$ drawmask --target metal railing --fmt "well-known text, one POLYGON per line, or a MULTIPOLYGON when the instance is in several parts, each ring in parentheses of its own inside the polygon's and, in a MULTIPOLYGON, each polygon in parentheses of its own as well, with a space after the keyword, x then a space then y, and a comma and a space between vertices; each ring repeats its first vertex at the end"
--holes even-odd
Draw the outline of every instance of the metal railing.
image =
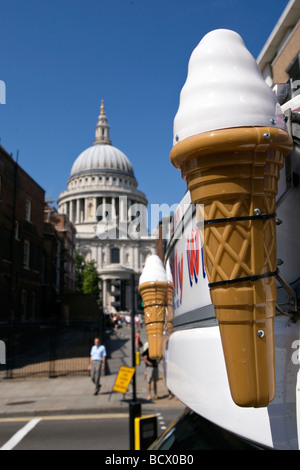
POLYGON ((79 319, 51 319, 36 321, 13 321, 5 323, 0 323, 0 339, 5 345, 6 358, 0 365, 0 378, 53 377, 64 375, 80 375, 87 374, 90 350, 96 336, 101 336, 102 328, 100 317, 95 321, 86 321, 79 319))

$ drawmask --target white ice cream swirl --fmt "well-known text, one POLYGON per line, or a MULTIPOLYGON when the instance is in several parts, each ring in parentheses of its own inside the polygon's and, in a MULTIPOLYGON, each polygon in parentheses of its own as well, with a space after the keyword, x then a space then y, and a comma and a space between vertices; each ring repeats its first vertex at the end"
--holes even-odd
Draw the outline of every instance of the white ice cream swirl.
POLYGON ((210 131, 235 127, 245 127, 254 126, 286 128, 281 108, 273 92, 265 82, 254 58, 247 49, 241 37, 235 31, 220 29, 208 33, 200 42, 193 52, 189 62, 187 79, 181 91, 179 108, 174 121, 174 145, 188 137, 210 131))
POLYGON ((156 255, 152 255, 147 257, 146 262, 139 280, 139 285, 148 282, 167 282, 166 271, 162 262, 160 258, 156 255))

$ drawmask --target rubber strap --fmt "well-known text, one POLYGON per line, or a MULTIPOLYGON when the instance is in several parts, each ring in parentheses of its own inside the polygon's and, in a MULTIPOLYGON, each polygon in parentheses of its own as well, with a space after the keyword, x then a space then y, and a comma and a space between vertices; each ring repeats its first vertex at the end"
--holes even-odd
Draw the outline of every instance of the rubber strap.
POLYGON ((155 301, 151 302, 146 302, 148 301, 144 302, 144 306, 150 307, 151 305, 151 307, 154 306, 161 306, 165 307, 166 305, 166 303, 156 303, 155 301))
POLYGON ((209 283, 210 288, 219 286, 232 284, 240 282, 255 281, 265 278, 276 276, 278 272, 278 270, 275 271, 259 275, 253 275, 240 278, 233 279, 215 282, 213 283, 209 283))
POLYGON ((254 220, 266 220, 271 219, 276 217, 276 213, 271 213, 273 214, 263 214, 250 216, 230 217, 212 219, 204 221, 204 225, 215 224, 213 223, 233 222, 237 221, 254 220))
POLYGON ((147 321, 149 322, 145 322, 145 326, 147 326, 148 324, 161 323, 159 324, 163 323, 163 324, 166 322, 162 321, 147 321))

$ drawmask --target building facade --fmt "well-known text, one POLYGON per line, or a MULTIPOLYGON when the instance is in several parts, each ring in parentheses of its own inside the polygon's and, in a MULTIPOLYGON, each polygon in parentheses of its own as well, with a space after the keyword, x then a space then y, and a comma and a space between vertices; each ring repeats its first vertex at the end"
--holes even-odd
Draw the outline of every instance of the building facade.
POLYGON ((257 63, 266 82, 270 86, 280 83, 286 83, 290 78, 300 80, 300 4, 299 0, 290 0, 279 19, 257 59, 257 63))
POLYGON ((0 296, 1 300, 0 315, 1 319, 32 319, 42 315, 43 297, 42 279, 43 273, 42 261, 43 255, 44 211, 44 191, 18 164, 0 145, 0 296))
POLYGON ((75 254, 76 232, 75 226, 71 222, 66 214, 59 214, 53 205, 46 203, 45 206, 45 223, 50 223, 54 228, 61 243, 60 252, 56 255, 60 263, 60 270, 57 269, 57 284, 59 287, 59 293, 62 295, 75 293, 76 288, 75 283, 75 254))
POLYGON ((61 312, 61 283, 62 261, 63 243, 56 230, 54 225, 50 222, 44 222, 43 249, 43 256, 41 261, 42 271, 43 303, 42 309, 43 313, 47 318, 52 317, 58 318, 61 312))
POLYGON ((95 261, 101 285, 101 303, 105 313, 112 313, 131 309, 131 285, 133 277, 137 283, 147 256, 155 252, 155 241, 148 236, 147 211, 147 200, 145 194, 138 189, 138 184, 131 163, 124 153, 112 145, 109 134, 109 126, 102 101, 96 129, 94 143, 79 155, 72 166, 70 177, 67 184, 68 189, 59 195, 58 206, 59 213, 66 214, 76 229, 76 247, 86 261, 95 261), (122 284, 123 302, 121 307, 116 305, 116 280, 122 284))
POLYGON ((52 207, 45 203, 45 193, 38 183, 28 175, 4 148, 0 146, 0 297, 1 301, 0 310, 0 320, 32 321, 60 315, 62 295, 75 293, 75 228, 68 219, 66 215, 60 214, 52 207))

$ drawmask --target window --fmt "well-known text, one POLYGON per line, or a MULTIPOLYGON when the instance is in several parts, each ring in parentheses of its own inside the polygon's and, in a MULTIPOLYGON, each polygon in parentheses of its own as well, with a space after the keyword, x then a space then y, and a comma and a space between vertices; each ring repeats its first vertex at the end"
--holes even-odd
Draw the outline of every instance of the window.
POLYGON ((120 252, 119 248, 112 248, 111 251, 111 263, 120 263, 120 252))
POLYGON ((92 201, 91 201, 89 202, 88 203, 88 219, 93 219, 94 213, 94 206, 92 201))
POLYGON ((31 201, 26 199, 25 202, 25 220, 29 222, 31 221, 31 201))
POLYGON ((291 62, 286 70, 290 78, 295 79, 300 79, 300 72, 299 61, 299 57, 297 53, 297 55, 291 62))
POLYGON ((30 254, 30 241, 29 243, 26 239, 24 242, 23 265, 25 268, 29 268, 30 254))
POLYGON ((253 443, 242 438, 226 430, 207 420, 203 417, 190 410, 186 409, 182 415, 175 421, 170 428, 149 447, 150 450, 156 450, 173 452, 177 453, 182 450, 192 450, 194 451, 201 450, 264 450, 264 447, 259 444, 253 443))
POLYGON ((14 237, 16 240, 20 240, 19 237, 19 223, 16 219, 15 223, 14 232, 14 237))

